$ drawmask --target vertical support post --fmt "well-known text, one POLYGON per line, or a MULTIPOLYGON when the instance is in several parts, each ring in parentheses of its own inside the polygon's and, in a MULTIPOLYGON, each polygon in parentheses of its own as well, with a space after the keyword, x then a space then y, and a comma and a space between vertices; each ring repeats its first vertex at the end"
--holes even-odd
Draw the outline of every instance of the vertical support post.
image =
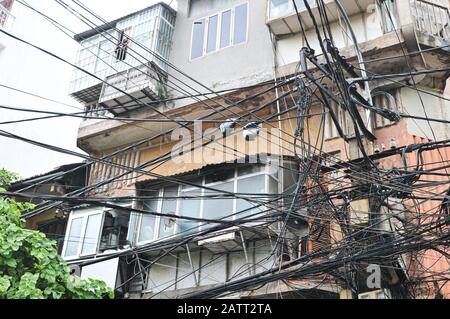
MULTIPOLYGON (((249 261, 247 249, 245 239, 243 235, 242 231, 239 231, 242 242, 244 252, 245 260, 246 258, 246 263, 249 264, 249 261)), ((254 274, 254 270, 252 268, 250 271, 250 275, 253 275, 254 274)))
POLYGON ((200 282, 199 281, 199 277, 198 279, 195 273, 195 270, 192 259, 190 249, 188 244, 186 244, 187 253, 191 268, 195 283, 196 283, 196 286, 199 286, 200 282))

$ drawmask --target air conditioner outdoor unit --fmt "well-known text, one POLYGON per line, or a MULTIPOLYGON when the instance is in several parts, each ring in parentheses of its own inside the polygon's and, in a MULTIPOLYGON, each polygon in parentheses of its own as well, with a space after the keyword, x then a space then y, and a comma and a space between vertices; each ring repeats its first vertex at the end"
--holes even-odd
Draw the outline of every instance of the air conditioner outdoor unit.
POLYGON ((387 289, 380 289, 382 290, 377 290, 364 293, 358 295, 358 299, 392 299, 392 297, 390 291, 387 289))

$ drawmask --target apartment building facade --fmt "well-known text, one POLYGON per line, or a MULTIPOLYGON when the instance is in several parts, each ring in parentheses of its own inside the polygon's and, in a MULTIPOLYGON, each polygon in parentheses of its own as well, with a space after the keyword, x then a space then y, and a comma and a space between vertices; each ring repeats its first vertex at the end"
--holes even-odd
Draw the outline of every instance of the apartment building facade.
MULTIPOLYGON (((62 255, 79 276, 103 279, 122 296, 133 298, 173 298, 259 274, 297 258, 337 244, 340 232, 336 224, 316 225, 311 211, 291 219, 285 237, 290 244, 277 249, 277 237, 280 233, 280 223, 270 217, 283 206, 288 206, 296 186, 298 165, 294 148, 297 121, 294 98, 280 83, 291 83, 298 72, 300 51, 308 45, 318 53, 322 48, 305 2, 275 0, 259 1, 226 0, 180 0, 176 11, 161 3, 75 36, 81 45, 76 65, 90 73, 75 69, 70 95, 86 106, 86 119, 79 128, 78 147, 101 160, 92 165, 86 194, 103 200, 109 205, 74 207, 70 215, 62 255), (248 124, 235 134, 222 138, 224 121, 236 125, 236 118, 246 118, 248 124), (233 198, 218 196, 229 193, 253 195, 233 198), (277 194, 285 194, 281 204, 272 204, 277 194), (257 121, 272 116, 279 121, 257 121), (180 143, 185 136, 192 138, 189 143, 180 143), (321 226, 320 236, 311 230, 321 226), (214 147, 206 142, 215 140, 214 147)), ((448 76, 447 71, 411 76, 408 72, 430 68, 443 69, 449 64, 449 6, 447 1, 406 1, 340 0, 352 26, 351 31, 333 1, 325 1, 336 49, 351 63, 358 64, 352 31, 362 52, 368 75, 396 73, 404 75, 392 80, 380 79, 370 83, 371 94, 377 104, 397 112, 427 115, 431 118, 449 119, 448 102, 442 99, 448 76)), ((366 120, 377 137, 373 150, 405 146, 420 140, 440 140, 449 136, 446 125, 429 125, 426 121, 403 119, 394 123, 372 113, 366 120)), ((337 298, 345 288, 338 280, 329 276, 277 282, 230 295, 243 298, 284 296, 299 297, 337 298)), ((343 159, 351 151, 352 129, 347 115, 332 104, 347 139, 341 137, 328 112, 322 125, 320 115, 308 118, 309 136, 324 139, 324 152, 336 159, 343 159)), ((314 1, 307 2, 319 22, 319 10, 314 1)), ((320 103, 316 100, 311 113, 322 113, 320 103)), ((441 261, 437 270, 442 271, 449 264, 441 261)), ((397 164, 381 160, 380 165, 386 167, 397 164)), ((318 70, 312 65, 308 65, 312 73, 318 70)), ((402 267, 401 274, 411 275, 402 267)))

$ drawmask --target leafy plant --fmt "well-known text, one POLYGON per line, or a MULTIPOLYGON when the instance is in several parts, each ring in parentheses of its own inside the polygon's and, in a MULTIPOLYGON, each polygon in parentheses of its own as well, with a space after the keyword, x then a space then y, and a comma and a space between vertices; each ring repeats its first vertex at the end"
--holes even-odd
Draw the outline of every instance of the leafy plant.
MULTIPOLYGON (((68 267, 64 260, 58 254, 56 248, 56 242, 48 240, 45 235, 37 231, 28 230, 23 227, 24 222, 21 218, 21 212, 26 210, 33 209, 33 205, 28 203, 20 203, 10 198, 0 197, 0 299, 89 299, 114 298, 114 292, 102 281, 90 279, 86 280, 70 275, 68 267)), ((2 186, 12 179, 6 176, 6 181, 0 182, 2 186)), ((5 189, 0 188, 0 192, 5 192, 5 189)))
POLYGON ((7 188, 13 183, 19 180, 20 178, 20 176, 18 174, 10 172, 2 168, 0 170, 0 187, 3 188, 7 188))

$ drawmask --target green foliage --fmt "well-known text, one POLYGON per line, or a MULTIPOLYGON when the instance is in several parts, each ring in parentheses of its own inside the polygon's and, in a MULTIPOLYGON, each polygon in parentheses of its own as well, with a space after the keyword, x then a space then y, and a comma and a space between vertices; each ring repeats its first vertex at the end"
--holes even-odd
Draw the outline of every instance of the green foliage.
MULTIPOLYGON (((90 279, 84 280, 69 274, 68 266, 58 254, 56 248, 56 242, 48 240, 43 233, 23 228, 22 211, 32 209, 32 205, 28 203, 19 203, 10 198, 0 197, 0 299, 87 299, 114 298, 114 293, 104 282, 90 279)), ((5 190, 0 188, 0 193, 5 190)))
POLYGON ((0 188, 7 188, 13 183, 19 180, 20 180, 20 176, 18 174, 10 172, 2 168, 0 170, 0 188))

